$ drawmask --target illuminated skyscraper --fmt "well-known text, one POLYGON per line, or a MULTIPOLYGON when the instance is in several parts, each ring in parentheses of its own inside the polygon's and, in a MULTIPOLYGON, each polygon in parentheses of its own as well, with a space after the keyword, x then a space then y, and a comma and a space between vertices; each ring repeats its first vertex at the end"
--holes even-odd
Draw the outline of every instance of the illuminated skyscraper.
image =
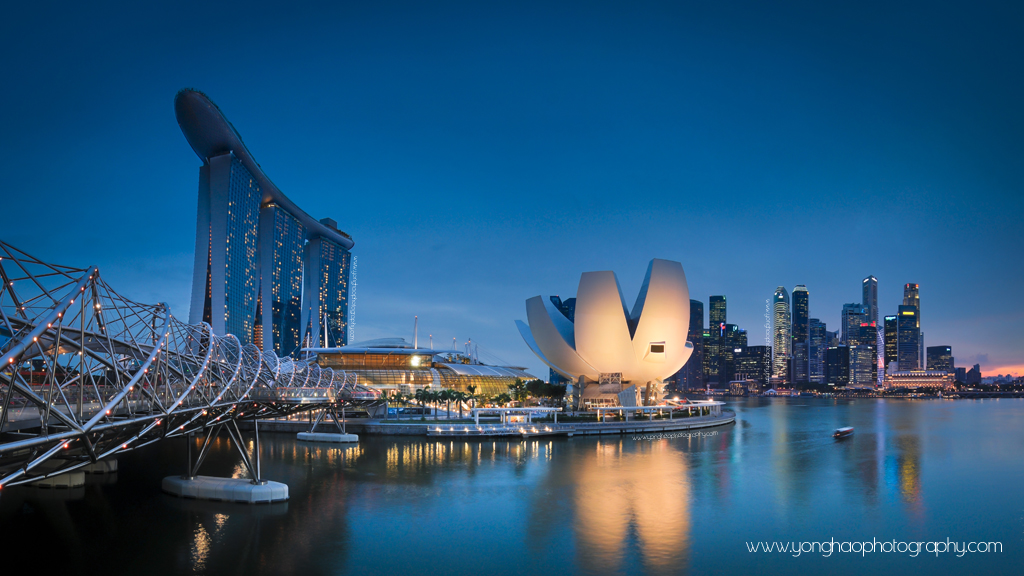
POLYGON ((791 355, 792 335, 791 316, 789 295, 784 286, 778 286, 773 297, 774 308, 773 321, 773 351, 774 355, 773 366, 773 377, 785 379, 787 374, 787 365, 791 355))
POLYGON ((822 383, 824 380, 824 372, 825 354, 828 346, 828 342, 826 324, 812 317, 809 322, 808 355, 809 359, 808 378, 809 382, 814 383, 822 383))
POLYGON ((271 239, 260 243, 260 269, 267 273, 266 280, 260 283, 260 300, 257 306, 261 316, 259 333, 261 337, 256 339, 256 344, 265 349, 271 349, 280 355, 290 355, 298 349, 302 338, 302 327, 301 323, 302 305, 303 254, 305 239, 305 227, 293 216, 273 203, 262 208, 260 215, 260 239, 271 239), (271 340, 263 342, 269 336, 271 340))
POLYGON ((918 308, 918 313, 920 314, 919 284, 909 283, 904 286, 904 294, 903 305, 908 306, 913 306, 918 308))
POLYGON ((849 346, 855 345, 860 333, 860 326, 867 321, 867 311, 863 305, 855 303, 844 304, 842 312, 841 339, 842 343, 849 346))
POLYGON ((828 347, 826 354, 825 373, 825 380, 828 385, 838 387, 845 387, 851 382, 850 373, 851 364, 850 359, 850 348, 844 345, 828 347))
POLYGON ((243 345, 255 343, 264 350, 283 355, 295 354, 307 336, 313 346, 325 345, 324 333, 330 345, 344 345, 347 339, 348 252, 355 243, 330 220, 316 221, 285 196, 263 172, 219 108, 203 94, 194 90, 181 90, 175 98, 175 114, 183 134, 200 159, 196 243, 190 316, 190 323, 208 322, 216 335, 234 334, 243 345))
POLYGON ((942 371, 950 373, 955 373, 954 359, 952 355, 950 346, 932 346, 927 348, 927 370, 931 370, 942 371))
POLYGON ((866 309, 868 317, 868 322, 878 322, 878 316, 877 292, 878 286, 877 279, 872 275, 870 275, 862 281, 862 304, 866 309))
MULTIPOLYGON (((302 322, 303 332, 308 335, 309 346, 331 347, 342 346, 348 344, 348 297, 351 256, 348 250, 338 243, 325 237, 314 237, 307 242, 305 252, 305 272, 303 280, 303 309, 302 322)), ((337 227, 333 220, 325 219, 320 222, 329 227, 337 227)))
POLYGON ((894 362, 898 362, 898 316, 884 316, 884 368, 888 372, 890 363, 894 362))
POLYGON ((717 387, 718 379, 718 364, 711 361, 713 357, 717 358, 717 339, 712 339, 712 333, 710 329, 704 329, 703 336, 705 352, 703 359, 703 373, 705 386, 709 386, 713 381, 717 387))
POLYGON ((709 327, 716 327, 721 325, 727 323, 727 310, 726 297, 723 295, 714 295, 709 297, 709 327))
POLYGON ((809 382, 809 329, 808 325, 809 299, 809 293, 805 285, 797 285, 794 289, 792 295, 792 331, 793 335, 792 356, 792 381, 804 383, 809 382))
POLYGON ((897 324, 897 349, 898 367, 900 371, 914 370, 920 367, 918 316, 917 306, 909 305, 902 305, 898 307, 897 324))
POLYGON ((877 371, 875 361, 875 353, 874 346, 857 345, 849 347, 849 352, 850 386, 865 388, 873 387, 877 381, 877 371))
POLYGON ((729 383, 724 372, 725 366, 725 348, 724 335, 726 327, 727 314, 726 298, 723 294, 709 297, 709 312, 708 337, 705 341, 705 383, 712 383, 716 386, 729 383))
POLYGON ((693 344, 694 350, 690 358, 680 371, 677 381, 680 388, 685 389, 703 389, 705 384, 703 369, 704 361, 704 332, 703 328, 704 316, 704 308, 702 302, 690 299, 690 313, 688 335, 688 340, 693 344))

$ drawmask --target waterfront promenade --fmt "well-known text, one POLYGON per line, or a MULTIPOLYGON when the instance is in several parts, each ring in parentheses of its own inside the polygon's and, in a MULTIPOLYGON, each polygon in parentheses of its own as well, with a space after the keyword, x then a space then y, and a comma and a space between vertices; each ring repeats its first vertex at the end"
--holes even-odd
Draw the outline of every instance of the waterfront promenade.
MULTIPOLYGON (((495 424, 477 425, 471 422, 440 419, 416 420, 349 419, 345 421, 346 431, 360 435, 429 436, 457 436, 466 437, 535 435, 547 428, 569 436, 578 435, 613 435, 680 431, 728 425, 736 421, 736 413, 730 410, 723 410, 720 415, 697 416, 671 419, 629 420, 602 422, 565 422, 557 424, 544 422, 505 425, 495 424), (474 430, 488 431, 492 433, 468 433, 474 430)), ((304 432, 309 429, 309 423, 302 420, 265 420, 260 423, 261 431, 293 433, 304 432)))

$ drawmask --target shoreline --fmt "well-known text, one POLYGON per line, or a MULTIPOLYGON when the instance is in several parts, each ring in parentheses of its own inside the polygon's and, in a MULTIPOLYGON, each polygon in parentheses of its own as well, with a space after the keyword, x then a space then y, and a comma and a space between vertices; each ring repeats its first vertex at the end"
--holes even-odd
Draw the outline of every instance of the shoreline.
MULTIPOLYGON (((668 420, 647 421, 639 420, 600 423, 596 422, 572 423, 565 426, 572 426, 572 435, 606 435, 641 434, 661 432, 683 431, 729 425, 736 421, 736 411, 725 409, 720 416, 699 416, 668 420)), ((441 426, 457 424, 443 420, 436 420, 400 422, 387 422, 380 420, 359 421, 346 421, 346 431, 351 434, 362 434, 376 436, 419 436, 428 437, 430 429, 441 426)), ((307 432, 309 428, 308 422, 294 421, 267 420, 260 422, 260 432, 294 433, 307 432)), ((239 428, 246 430, 252 430, 252 422, 239 422, 239 428)))

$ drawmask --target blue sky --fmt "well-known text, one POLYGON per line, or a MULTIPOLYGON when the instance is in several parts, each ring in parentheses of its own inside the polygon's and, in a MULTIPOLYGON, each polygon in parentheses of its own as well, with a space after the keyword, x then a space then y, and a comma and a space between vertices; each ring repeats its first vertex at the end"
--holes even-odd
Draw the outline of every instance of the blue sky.
POLYGON ((199 161, 174 122, 172 98, 181 87, 199 88, 219 104, 273 182, 315 218, 332 217, 355 238, 359 264, 356 339, 411 335, 414 314, 439 347, 473 338, 484 359, 528 366, 538 376, 547 372, 521 341, 512 320, 525 317, 524 300, 538 294, 572 296, 582 271, 614 269, 631 303, 651 257, 682 261, 694 299, 726 294, 730 321, 749 331, 752 345, 764 340, 764 305, 777 285, 808 285, 811 314, 836 329, 842 304, 859 300, 862 277, 878 277, 880 313, 894 314, 906 282, 920 283, 925 345, 951 344, 959 366, 980 362, 984 372, 1024 371, 1024 235, 1024 112, 1019 102, 1024 76, 1024 5, 1017 3, 895 3, 580 2, 367 3, 112 4, 38 3, 6 9, 0 27, 6 89, 1 92, 0 169, 5 176, 3 239, 45 259, 82 266, 95 263, 116 288, 139 301, 166 301, 183 316, 189 304, 199 161))

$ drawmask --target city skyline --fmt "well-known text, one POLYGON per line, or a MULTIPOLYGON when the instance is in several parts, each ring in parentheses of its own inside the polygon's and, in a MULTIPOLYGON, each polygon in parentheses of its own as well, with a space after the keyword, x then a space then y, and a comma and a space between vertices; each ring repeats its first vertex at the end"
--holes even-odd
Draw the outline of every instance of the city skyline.
POLYGON ((895 315, 906 282, 919 283, 928 313, 922 324, 929 345, 952 346, 958 366, 981 364, 983 372, 1024 374, 1022 270, 1015 265, 1024 246, 1015 226, 1023 210, 1021 157, 1024 120, 1015 103, 1021 86, 1020 36, 1008 33, 1017 18, 993 8, 965 13, 947 6, 931 7, 928 26, 917 26, 918 9, 887 7, 881 18, 824 6, 651 6, 629 10, 581 5, 562 13, 535 6, 392 5, 331 8, 279 17, 259 6, 202 8, 209 17, 194 19, 197 7, 69 7, 56 15, 28 5, 14 8, 2 41, 11 57, 11 89, 2 95, 6 136, 0 141, 0 165, 9 176, 7 209, 39 216, 8 224, 3 239, 54 262, 98 267, 137 301, 166 301, 180 318, 188 315, 195 243, 196 160, 174 121, 172 98, 184 86, 201 89, 228 112, 275 183, 310 214, 331 216, 359 242, 360 277, 356 340, 411 335, 414 315, 437 343, 479 341, 484 360, 526 366, 540 378, 547 374, 514 329, 524 299, 538 294, 571 297, 584 270, 616 270, 625 293, 635 293, 650 258, 678 260, 686 268, 691 297, 709 306, 708 295, 728 295, 730 323, 749 330, 751 346, 763 344, 764 305, 775 287, 805 285, 812 294, 809 315, 836 329, 843 303, 860 302, 865 275, 878 278, 878 316, 895 315), (41 234, 39 225, 55 205, 75 207, 56 229, 41 234), (233 28, 218 24, 227 17, 241 18, 233 28))

